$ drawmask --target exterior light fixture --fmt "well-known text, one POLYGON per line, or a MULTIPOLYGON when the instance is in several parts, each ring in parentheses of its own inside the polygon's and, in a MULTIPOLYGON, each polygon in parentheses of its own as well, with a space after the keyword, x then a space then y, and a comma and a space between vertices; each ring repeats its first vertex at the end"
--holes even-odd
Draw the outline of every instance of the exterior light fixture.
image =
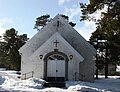
POLYGON ((71 61, 73 59, 73 55, 71 55, 69 57, 71 61))
POLYGON ((43 55, 39 55, 40 59, 44 58, 43 57, 43 55))

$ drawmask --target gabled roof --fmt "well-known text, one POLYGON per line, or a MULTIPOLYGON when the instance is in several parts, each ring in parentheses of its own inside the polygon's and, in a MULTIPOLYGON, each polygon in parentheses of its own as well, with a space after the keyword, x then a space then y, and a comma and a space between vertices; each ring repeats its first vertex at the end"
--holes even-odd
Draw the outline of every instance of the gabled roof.
POLYGON ((66 51, 66 53, 64 54, 71 55, 71 54, 75 56, 73 57, 78 59, 78 61, 83 61, 84 59, 70 44, 57 32, 54 34, 43 44, 30 56, 30 58, 35 60, 36 62, 35 58, 36 60, 38 56, 39 59, 39 55, 43 55, 46 54, 46 49, 47 51, 47 52, 51 52, 51 50, 57 49, 61 51, 63 50, 63 47, 66 51), (53 44, 56 40, 60 43, 59 44, 57 48, 53 46, 53 44))
POLYGON ((74 28, 70 25, 69 24, 66 20, 59 15, 58 15, 52 19, 51 22, 50 22, 35 35, 23 46, 21 47, 19 51, 24 54, 25 53, 29 53, 29 57, 31 55, 43 44, 55 33, 58 32, 72 47, 79 53, 84 57, 85 55, 85 57, 89 55, 95 55, 96 53, 96 51, 93 46, 88 43, 74 28), (26 52, 27 51, 29 52, 26 52))

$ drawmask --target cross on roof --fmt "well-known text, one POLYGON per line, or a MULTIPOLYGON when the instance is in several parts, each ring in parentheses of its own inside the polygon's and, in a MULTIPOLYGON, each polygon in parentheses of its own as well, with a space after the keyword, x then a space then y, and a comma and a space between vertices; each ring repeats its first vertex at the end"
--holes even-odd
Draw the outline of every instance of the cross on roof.
POLYGON ((55 46, 56 48, 59 42, 57 40, 53 43, 55 43, 55 46))

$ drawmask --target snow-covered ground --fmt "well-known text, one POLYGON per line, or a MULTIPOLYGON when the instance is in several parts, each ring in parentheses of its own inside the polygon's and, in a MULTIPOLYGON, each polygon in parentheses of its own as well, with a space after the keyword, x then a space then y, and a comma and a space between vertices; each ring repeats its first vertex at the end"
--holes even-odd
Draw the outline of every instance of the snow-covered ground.
POLYGON ((28 92, 120 92, 120 77, 118 76, 109 76, 109 78, 107 79, 104 78, 104 76, 99 76, 100 79, 94 81, 96 82, 93 83, 77 81, 66 81, 66 89, 52 87, 48 88, 43 87, 43 85, 45 82, 44 80, 35 78, 31 78, 26 80, 21 80, 18 78, 16 78, 21 76, 15 73, 18 73, 15 71, 0 71, 0 92, 2 91, 3 92, 13 92, 11 91, 18 92, 23 92, 21 91, 28 92))
POLYGON ((99 76, 100 79, 95 80, 95 82, 94 83, 84 82, 79 81, 75 82, 70 82, 68 83, 69 85, 67 90, 76 90, 74 91, 79 90, 83 90, 81 91, 87 90, 91 92, 120 92, 120 77, 118 76, 109 76, 109 78, 107 79, 104 78, 104 76, 99 76), (71 84, 73 85, 70 85, 71 84))

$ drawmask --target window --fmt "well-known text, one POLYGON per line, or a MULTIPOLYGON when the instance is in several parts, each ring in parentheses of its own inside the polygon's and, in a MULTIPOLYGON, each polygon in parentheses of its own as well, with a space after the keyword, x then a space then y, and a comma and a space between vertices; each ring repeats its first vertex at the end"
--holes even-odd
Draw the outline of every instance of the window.
POLYGON ((58 54, 54 54, 50 56, 49 55, 48 60, 65 60, 63 56, 58 54))

